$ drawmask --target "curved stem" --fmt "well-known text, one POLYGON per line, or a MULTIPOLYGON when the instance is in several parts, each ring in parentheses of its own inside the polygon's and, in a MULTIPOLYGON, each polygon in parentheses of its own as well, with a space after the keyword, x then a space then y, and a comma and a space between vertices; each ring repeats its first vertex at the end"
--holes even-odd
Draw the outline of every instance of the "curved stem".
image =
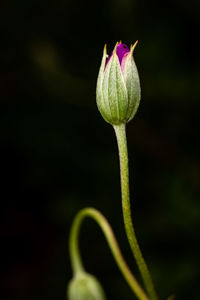
POLYGON ((116 134, 119 152, 120 164, 121 186, 122 201, 122 205, 123 215, 126 233, 129 243, 137 264, 145 285, 149 295, 150 299, 157 300, 158 298, 156 294, 150 273, 141 252, 139 245, 137 241, 135 232, 131 216, 130 196, 129 185, 129 178, 128 157, 128 153, 126 135, 126 131, 125 124, 121 124, 119 125, 115 125, 114 128, 116 134))
POLYGON ((76 273, 84 270, 79 252, 78 240, 80 228, 82 222, 85 217, 90 217, 94 219, 98 224, 102 230, 104 234, 109 246, 111 251, 118 266, 126 280, 132 290, 140 300, 147 300, 149 299, 138 283, 128 267, 122 255, 115 237, 110 225, 104 216, 94 208, 85 208, 80 211, 76 216, 72 225, 70 236, 70 254, 72 265, 73 272, 76 273))

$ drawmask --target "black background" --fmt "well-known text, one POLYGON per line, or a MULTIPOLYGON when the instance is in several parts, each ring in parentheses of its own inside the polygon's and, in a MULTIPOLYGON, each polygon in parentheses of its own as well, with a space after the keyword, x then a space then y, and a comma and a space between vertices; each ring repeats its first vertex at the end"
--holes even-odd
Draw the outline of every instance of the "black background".
MULTIPOLYGON (((130 163, 131 201, 136 232, 161 299, 165 299, 174 292, 177 300, 199 299, 199 253, 200 197, 199 116, 200 112, 199 95, 200 66, 199 55, 199 2, 194 0, 147 1, 143 0, 75 1, 60 0, 56 1, 19 1, 9 0, 1 3, 0 16, 1 29, 0 66, 0 136, 1 208, 1 281, 4 287, 0 299, 41 300, 65 299, 66 284, 72 277, 68 249, 68 239, 70 226, 76 213, 85 206, 93 206, 103 212, 112 225, 128 263, 136 276, 140 279, 124 233, 120 199, 119 170, 116 141, 112 127, 104 122, 96 107, 95 86, 104 44, 107 43, 109 53, 117 41, 121 40, 129 45, 139 39, 134 55, 141 79, 142 97, 140 108, 135 118, 127 127, 130 163)), ((123 279, 114 262, 101 232, 94 222, 86 220, 81 233, 81 251, 86 269, 99 278, 104 287, 109 300, 136 299, 123 279)))

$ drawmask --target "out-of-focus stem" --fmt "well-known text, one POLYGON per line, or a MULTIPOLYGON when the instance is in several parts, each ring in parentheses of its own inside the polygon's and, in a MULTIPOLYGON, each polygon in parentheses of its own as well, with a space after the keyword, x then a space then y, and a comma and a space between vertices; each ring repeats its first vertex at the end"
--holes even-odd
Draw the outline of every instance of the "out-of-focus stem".
POLYGON ((75 274, 84 270, 79 251, 79 247, 78 240, 82 221, 87 217, 90 217, 96 221, 102 230, 107 241, 111 251, 117 264, 123 275, 130 287, 137 297, 138 299, 143 300, 149 300, 149 299, 131 272, 124 259, 122 255, 115 237, 111 227, 106 219, 100 212, 93 208, 85 208, 80 211, 76 216, 72 225, 70 236, 69 246, 72 268, 75 274))

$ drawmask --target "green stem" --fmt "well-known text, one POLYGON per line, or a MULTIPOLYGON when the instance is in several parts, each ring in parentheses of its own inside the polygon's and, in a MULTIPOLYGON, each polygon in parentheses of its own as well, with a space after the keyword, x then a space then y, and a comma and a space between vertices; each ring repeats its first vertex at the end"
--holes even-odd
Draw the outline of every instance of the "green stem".
POLYGON ((129 183, 129 176, 128 159, 128 155, 126 135, 126 131, 125 124, 121 124, 119 125, 115 125, 114 128, 116 134, 119 152, 120 164, 121 183, 122 205, 123 215, 126 233, 128 238, 129 243, 137 264, 143 280, 149 295, 150 299, 157 300, 158 298, 156 294, 151 276, 147 266, 141 252, 139 245, 137 241, 135 232, 131 216, 130 198, 129 183))
POLYGON ((70 250, 70 254, 73 272, 76 273, 84 271, 84 269, 79 252, 79 247, 78 243, 79 233, 82 221, 86 217, 90 217, 94 219, 98 224, 102 230, 104 234, 109 246, 111 251, 118 266, 126 280, 132 290, 140 300, 149 300, 149 299, 143 290, 138 283, 128 267, 122 255, 115 237, 110 225, 104 216, 94 208, 85 208, 80 211, 76 216, 72 225, 70 236, 70 244, 69 242, 70 250))

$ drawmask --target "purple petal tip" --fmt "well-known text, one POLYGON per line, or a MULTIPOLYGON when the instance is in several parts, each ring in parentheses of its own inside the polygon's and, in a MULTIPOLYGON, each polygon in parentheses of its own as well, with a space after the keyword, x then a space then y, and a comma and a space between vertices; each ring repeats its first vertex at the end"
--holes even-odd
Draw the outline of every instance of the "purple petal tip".
POLYGON ((130 51, 126 44, 121 44, 120 42, 117 46, 117 48, 116 52, 119 59, 120 65, 121 65, 122 60, 124 56, 125 55, 130 52, 130 51))
MULTIPOLYGON (((123 57, 128 53, 130 52, 130 50, 127 46, 126 44, 122 44, 121 42, 119 43, 118 43, 116 51, 116 53, 119 59, 120 65, 121 65, 123 57)), ((106 64, 108 63, 113 54, 113 51, 110 56, 111 57, 108 57, 106 64)))

